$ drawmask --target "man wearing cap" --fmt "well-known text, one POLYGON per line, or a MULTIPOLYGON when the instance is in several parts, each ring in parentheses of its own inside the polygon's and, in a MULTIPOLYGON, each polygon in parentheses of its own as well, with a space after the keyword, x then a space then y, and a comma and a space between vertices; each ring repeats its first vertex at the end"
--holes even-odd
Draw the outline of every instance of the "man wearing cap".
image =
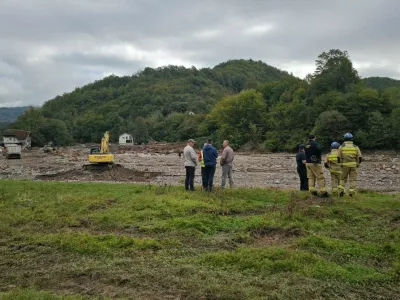
POLYGON ((321 155, 322 153, 320 144, 316 140, 316 135, 311 134, 305 148, 306 163, 308 182, 309 189, 312 195, 318 195, 316 188, 316 182, 317 180, 322 197, 326 197, 328 196, 325 184, 325 180, 323 170, 321 164, 322 160, 321 155))
POLYGON ((308 183, 307 172, 306 163, 305 146, 306 145, 302 144, 300 145, 299 146, 298 151, 296 155, 297 171, 299 175, 300 181, 300 190, 303 191, 308 191, 308 183))
POLYGON ((195 142, 193 139, 189 139, 187 145, 184 149, 183 153, 184 159, 184 165, 186 170, 185 189, 185 190, 189 190, 194 191, 194 185, 195 169, 197 165, 197 156, 195 151, 193 148, 195 142))

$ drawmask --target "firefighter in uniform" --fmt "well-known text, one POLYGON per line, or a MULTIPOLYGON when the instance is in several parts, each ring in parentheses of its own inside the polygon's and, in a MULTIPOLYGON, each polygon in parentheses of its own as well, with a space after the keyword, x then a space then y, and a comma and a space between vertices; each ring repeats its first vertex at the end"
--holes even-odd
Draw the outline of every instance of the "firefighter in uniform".
POLYGON ((331 145, 331 152, 326 156, 324 166, 330 171, 331 181, 332 193, 338 194, 338 186, 340 181, 341 173, 341 166, 339 162, 338 149, 341 145, 337 142, 333 142, 331 145))
POLYGON ((310 192, 314 195, 318 195, 315 184, 317 180, 322 197, 328 197, 327 191, 325 185, 325 180, 324 175, 321 164, 322 160, 321 157, 321 148, 320 144, 316 140, 315 135, 310 135, 309 140, 306 145, 305 149, 306 159, 306 163, 308 182, 310 192))
POLYGON ((356 190, 356 183, 358 174, 357 170, 359 166, 362 161, 362 155, 360 150, 357 146, 353 144, 353 135, 350 133, 346 133, 344 136, 344 144, 340 147, 338 151, 339 161, 341 164, 341 168, 342 172, 339 187, 340 198, 344 196, 346 183, 349 177, 349 195, 353 196, 356 190))

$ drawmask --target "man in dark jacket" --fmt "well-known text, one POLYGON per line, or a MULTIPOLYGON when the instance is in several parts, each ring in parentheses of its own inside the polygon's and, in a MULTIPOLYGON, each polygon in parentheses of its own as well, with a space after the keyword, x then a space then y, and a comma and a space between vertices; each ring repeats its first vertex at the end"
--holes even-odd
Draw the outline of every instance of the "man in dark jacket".
POLYGON ((206 146, 203 149, 203 156, 205 168, 205 189, 210 192, 212 191, 215 172, 216 168, 218 153, 215 147, 212 146, 213 140, 209 139, 206 146))
POLYGON ((300 181, 300 190, 303 191, 308 191, 308 182, 306 164, 305 145, 301 144, 298 149, 298 151, 296 155, 297 171, 299 175, 300 181))
POLYGON ((323 170, 321 164, 322 161, 321 156, 322 153, 320 144, 316 140, 315 135, 310 135, 307 143, 305 149, 306 159, 306 163, 308 182, 310 192, 314 195, 318 195, 316 188, 316 180, 318 184, 322 197, 328 197, 327 191, 325 185, 325 180, 323 170))

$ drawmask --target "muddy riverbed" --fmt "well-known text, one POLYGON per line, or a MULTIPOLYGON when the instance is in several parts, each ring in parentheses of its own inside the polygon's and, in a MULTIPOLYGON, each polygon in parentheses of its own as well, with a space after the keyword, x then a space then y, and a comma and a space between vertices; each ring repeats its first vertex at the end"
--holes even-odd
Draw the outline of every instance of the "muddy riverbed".
MULTIPOLYGON (((115 161, 120 167, 104 171, 89 171, 82 168, 87 162, 88 148, 83 146, 60 148, 59 153, 47 154, 40 149, 33 149, 24 151, 21 160, 7 160, 3 157, 0 158, 0 178, 26 179, 33 180, 78 181, 135 182, 142 182, 154 184, 182 184, 184 177, 183 159, 178 154, 183 148, 183 144, 152 144, 143 146, 119 147, 115 149, 115 161)), ((298 183, 294 154, 286 153, 260 154, 250 153, 237 153, 234 162, 234 177, 236 186, 251 187, 298 188, 298 183)), ((375 153, 364 153, 364 160, 359 169, 358 186, 363 189, 367 189, 379 191, 400 192, 400 154, 392 152, 377 152, 375 153)), ((217 166, 216 177, 216 186, 220 184, 221 168, 217 166)), ((195 180, 198 185, 201 181, 200 170, 198 167, 195 180)), ((329 175, 326 171, 327 182, 329 186, 329 175)))

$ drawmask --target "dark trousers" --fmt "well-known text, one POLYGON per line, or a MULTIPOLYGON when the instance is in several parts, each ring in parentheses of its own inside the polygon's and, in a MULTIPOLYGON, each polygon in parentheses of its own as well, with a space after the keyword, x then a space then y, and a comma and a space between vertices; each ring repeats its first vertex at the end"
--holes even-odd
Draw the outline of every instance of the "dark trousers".
POLYGON ((206 189, 207 188, 206 179, 205 167, 201 167, 201 171, 202 183, 203 189, 206 189))
POLYGON ((186 191, 187 189, 188 191, 190 187, 191 192, 192 191, 194 190, 194 183, 195 171, 195 167, 185 166, 186 172, 185 187, 186 191))
POLYGON ((306 166, 302 167, 297 167, 297 171, 299 175, 300 179, 300 190, 307 191, 309 190, 308 185, 307 171, 306 166))
POLYGON ((206 184, 205 189, 210 192, 212 191, 213 186, 214 176, 216 168, 216 166, 205 166, 205 182, 206 184))

